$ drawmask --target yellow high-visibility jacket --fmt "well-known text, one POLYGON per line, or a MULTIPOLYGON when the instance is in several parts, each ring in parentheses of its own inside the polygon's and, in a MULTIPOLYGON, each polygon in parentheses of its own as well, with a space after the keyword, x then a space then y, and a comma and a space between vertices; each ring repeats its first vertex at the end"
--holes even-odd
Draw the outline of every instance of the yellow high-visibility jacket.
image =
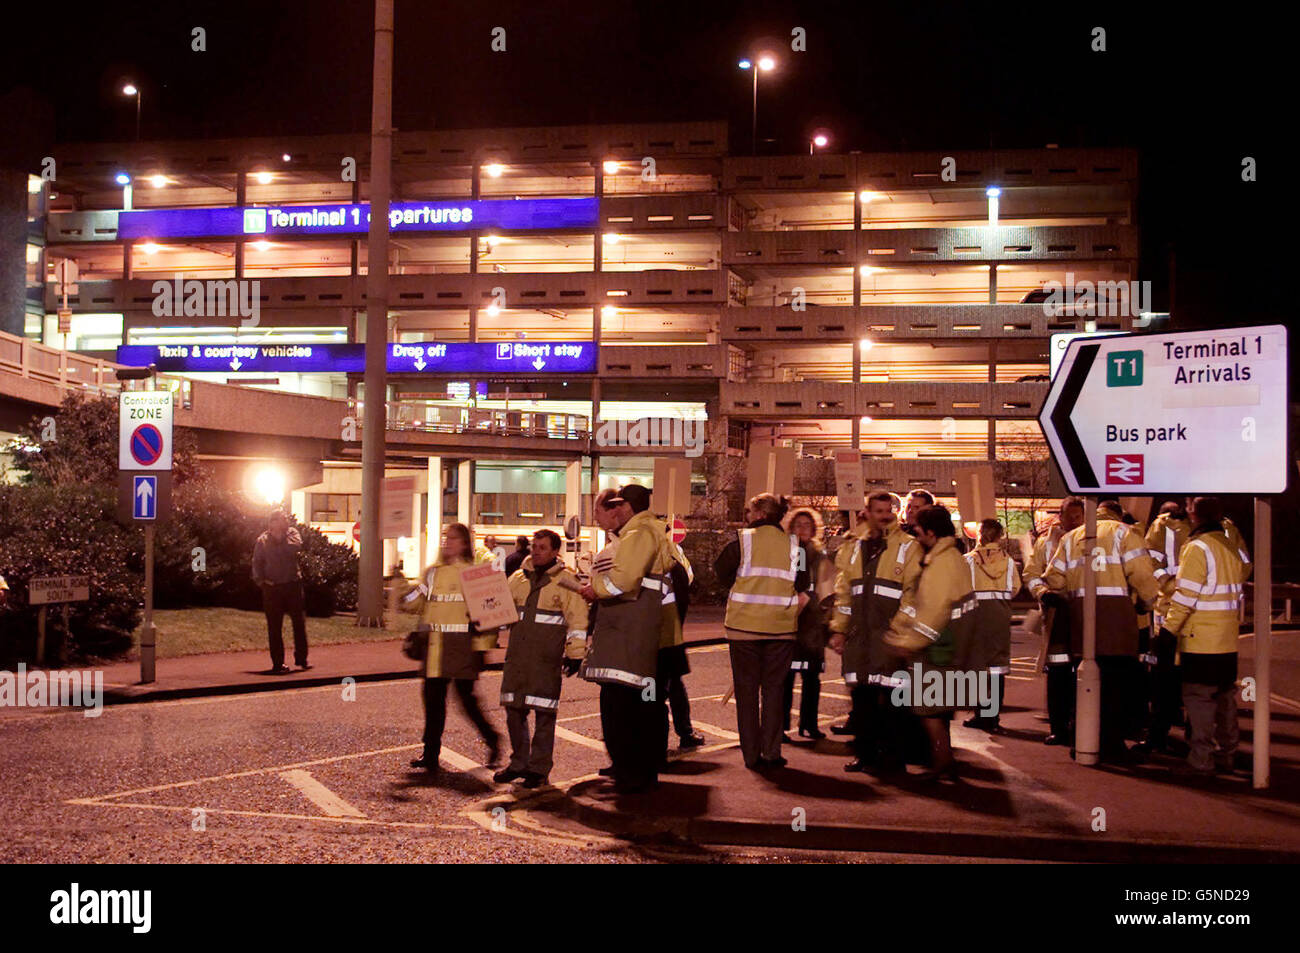
POLYGON ((1230 544, 1243 564, 1244 579, 1249 579, 1253 570, 1253 565, 1247 545, 1240 531, 1231 520, 1225 517, 1222 522, 1224 533, 1230 544))
MULTIPOLYGON (((470 632, 470 620, 461 587, 461 572, 479 563, 464 559, 444 561, 440 554, 433 566, 426 570, 419 585, 413 594, 421 616, 421 623, 429 629, 429 644, 426 660, 426 678, 445 677, 442 662, 442 635, 458 635, 470 632)), ((497 629, 474 635, 470 644, 471 651, 486 651, 496 648, 498 643, 497 629)))
POLYGON ((774 525, 764 525, 742 528, 739 532, 740 559, 735 581, 729 593, 724 623, 727 628, 743 632, 793 637, 798 627, 799 602, 795 584, 803 555, 797 537, 774 525))
POLYGON ((647 510, 633 515, 618 532, 618 545, 614 548, 612 562, 607 569, 597 570, 594 565, 590 584, 600 599, 618 598, 627 601, 635 601, 643 584, 662 593, 661 576, 669 570, 672 556, 668 552, 665 525, 647 510))
MULTIPOLYGON (((912 536, 902 529, 896 518, 884 529, 885 547, 878 560, 876 574, 871 581, 875 595, 898 601, 893 611, 910 610, 921 573, 922 549, 912 536)), ((850 630, 857 597, 862 594, 864 584, 860 542, 870 531, 869 524, 864 523, 856 534, 851 536, 840 546, 835 559, 836 572, 834 610, 828 626, 833 633, 846 633, 850 630)), ((881 630, 889 624, 888 618, 879 620, 881 630)), ((861 620, 865 629, 870 624, 861 620)))
POLYGON ((1096 627, 1098 655, 1135 655, 1138 650, 1138 619, 1132 596, 1133 592, 1149 606, 1155 603, 1160 591, 1144 540, 1118 520, 1099 513, 1097 521, 1097 535, 1092 552, 1083 553, 1086 527, 1082 525, 1064 535, 1042 579, 1050 589, 1068 596, 1071 608, 1071 652, 1076 655, 1082 654, 1082 608, 1084 593, 1084 558, 1100 561, 1100 567, 1096 572, 1097 614, 1096 627))
POLYGON ((1021 588, 1021 575, 1014 561, 999 542, 979 546, 964 556, 970 567, 972 587, 978 600, 991 599, 1012 600, 1021 588))
POLYGON ((1157 516, 1145 535, 1145 541, 1155 569, 1155 577, 1163 586, 1167 577, 1171 579, 1177 575, 1180 556, 1191 530, 1190 523, 1185 519, 1175 518, 1171 514, 1163 513, 1157 516))
POLYGON ((907 652, 924 650, 928 663, 939 666, 949 665, 969 641, 977 602, 972 591, 970 569, 952 537, 943 537, 925 554, 911 612, 897 612, 884 639, 889 646, 907 652))
POLYGON ((1053 522, 1049 530, 1041 534, 1035 541, 1029 558, 1026 562, 1023 575, 1023 583, 1034 598, 1039 599, 1049 589, 1043 578, 1047 569, 1047 565, 1059 542, 1061 534, 1059 523, 1053 522))
POLYGON ((1246 576, 1244 565, 1226 534, 1221 531, 1195 532, 1184 547, 1173 594, 1164 627, 1179 637, 1179 653, 1222 654, 1238 652, 1239 608, 1246 576))
MULTIPOLYGON (((660 648, 666 648, 684 644, 683 624, 676 602, 675 594, 671 587, 665 593, 662 610, 663 622, 661 630, 660 648)), ((670 558, 684 568, 689 582, 694 582, 693 567, 679 545, 666 538, 666 547, 670 558)))

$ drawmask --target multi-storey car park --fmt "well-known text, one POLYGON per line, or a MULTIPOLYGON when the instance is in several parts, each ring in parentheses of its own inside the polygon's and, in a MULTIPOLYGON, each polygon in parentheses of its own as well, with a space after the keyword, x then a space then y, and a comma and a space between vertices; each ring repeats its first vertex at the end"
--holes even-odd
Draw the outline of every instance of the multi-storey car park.
MULTIPOLYGON (((519 363, 503 374, 482 363, 405 369, 389 377, 387 449, 390 473, 419 476, 406 566, 419 565, 444 514, 503 537, 564 521, 592 488, 651 478, 653 454, 683 455, 682 429, 665 426, 662 448, 608 445, 592 422, 654 418, 701 421, 708 441, 694 465, 694 491, 731 504, 711 512, 735 518, 744 483, 727 463, 757 446, 790 446, 801 455, 795 492, 830 503, 826 461, 837 448, 861 448, 866 487, 923 488, 950 498, 956 469, 995 460, 999 495, 1014 509, 1031 510, 1047 503, 1046 456, 1034 418, 1046 392, 1050 334, 1132 328, 1132 314, 1092 315, 1020 302, 1052 281, 1128 282, 1137 279, 1136 152, 1125 150, 1046 149, 756 157, 729 154, 725 122, 397 133, 394 146, 393 202, 419 210, 393 230, 390 249, 390 343, 442 345, 461 356, 468 345, 588 343, 594 374, 519 363), (494 212, 455 222, 446 210, 477 202, 494 212), (539 199, 570 201, 530 219, 539 199)), ((26 336, 0 337, 0 429, 55 403, 69 385, 111 390, 118 346, 309 346, 355 344, 364 340, 367 252, 361 203, 367 202, 368 137, 354 135, 59 147, 54 181, 29 178, 28 280, 43 287, 29 297, 26 336), (159 283, 256 280, 257 317, 159 309, 159 283), (143 234, 160 217, 133 213, 180 209, 232 209, 176 238, 143 234), (80 275, 61 334, 56 264, 74 259, 80 275)), ((248 367, 234 351, 230 368, 168 374, 179 393, 177 423, 198 429, 201 451, 231 483, 251 485, 259 468, 278 468, 297 514, 346 540, 359 513, 361 376, 345 363, 332 370, 248 367)))

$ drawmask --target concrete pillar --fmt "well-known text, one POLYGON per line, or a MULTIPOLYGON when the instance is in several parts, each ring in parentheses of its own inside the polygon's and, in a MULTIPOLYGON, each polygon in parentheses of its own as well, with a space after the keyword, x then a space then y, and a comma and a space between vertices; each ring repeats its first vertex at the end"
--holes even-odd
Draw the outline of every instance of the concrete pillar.
POLYGON ((989 265, 988 302, 991 305, 997 304, 997 263, 989 265))
POLYGON ((472 509, 474 468, 472 460, 461 460, 458 465, 457 521, 462 523, 472 530, 472 509))
POLYGON ((438 456, 430 456, 427 462, 428 484, 428 502, 425 531, 424 566, 430 565, 434 560, 441 542, 441 530, 443 519, 442 507, 443 501, 442 457, 438 456))
POLYGON ((852 349, 851 448, 856 449, 860 446, 861 430, 860 396, 859 392, 861 381, 861 345, 864 323, 861 319, 861 237, 863 204, 860 190, 855 188, 853 195, 854 204, 853 271, 853 332, 852 349))
POLYGON ((581 492, 582 462, 580 458, 566 462, 565 510, 566 524, 570 517, 577 515, 581 520, 583 514, 581 492))

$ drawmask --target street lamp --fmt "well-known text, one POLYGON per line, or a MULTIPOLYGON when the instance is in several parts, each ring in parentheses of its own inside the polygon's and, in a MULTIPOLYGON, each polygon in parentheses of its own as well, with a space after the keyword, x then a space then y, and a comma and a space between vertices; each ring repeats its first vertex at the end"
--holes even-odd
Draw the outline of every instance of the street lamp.
POLYGON ((136 134, 137 142, 141 138, 141 91, 135 84, 127 82, 122 89, 122 93, 127 96, 134 96, 136 101, 136 134))
POLYGON ((746 58, 741 59, 738 64, 740 69, 752 71, 753 77, 752 122, 752 148, 753 154, 757 155, 757 105, 758 75, 760 71, 771 71, 776 67, 776 61, 772 56, 764 54, 759 56, 756 61, 746 58))
POLYGON ((810 141, 810 155, 814 154, 816 148, 823 148, 828 144, 829 140, 827 135, 823 133, 817 133, 810 141))

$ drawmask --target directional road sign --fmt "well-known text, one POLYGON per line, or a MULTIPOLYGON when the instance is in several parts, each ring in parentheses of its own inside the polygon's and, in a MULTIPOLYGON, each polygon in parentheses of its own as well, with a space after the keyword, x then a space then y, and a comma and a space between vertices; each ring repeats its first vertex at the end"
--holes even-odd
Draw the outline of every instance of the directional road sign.
POLYGON ((1288 358, 1286 326, 1274 325, 1150 335, 1077 339, 1070 341, 1038 419, 1069 491, 1090 494, 1112 492, 1128 495, 1215 493, 1273 494, 1283 492, 1287 485, 1288 358))
POLYGON ((117 506, 117 520, 124 525, 141 522, 154 523, 167 520, 171 507, 171 490, 172 474, 167 471, 119 471, 119 486, 117 506))

